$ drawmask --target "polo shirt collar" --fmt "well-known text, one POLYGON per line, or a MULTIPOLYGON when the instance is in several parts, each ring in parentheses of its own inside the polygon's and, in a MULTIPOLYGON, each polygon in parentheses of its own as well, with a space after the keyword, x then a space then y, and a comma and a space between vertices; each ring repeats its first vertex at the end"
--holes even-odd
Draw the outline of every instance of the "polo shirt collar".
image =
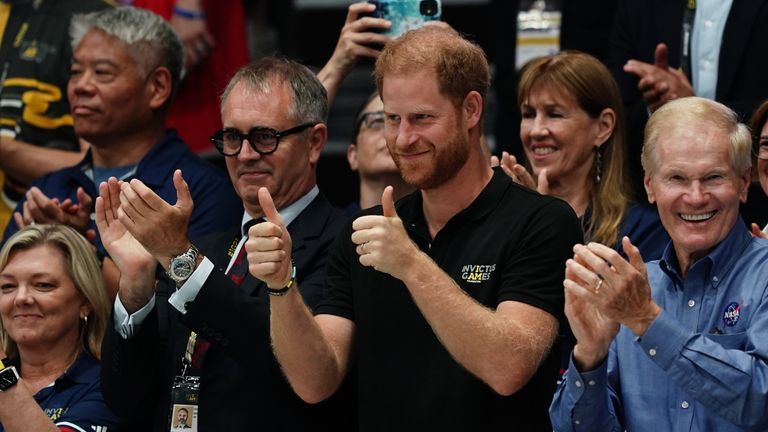
POLYGON ((478 221, 482 219, 496 208, 503 198, 505 193, 514 182, 498 167, 493 169, 493 175, 481 192, 469 206, 457 214, 469 220, 478 221))
MULTIPOLYGON (((492 177, 480 193, 470 205, 455 215, 454 218, 458 216, 471 220, 476 221, 480 220, 495 209, 503 198, 504 194, 513 182, 500 168, 494 168, 492 177)), ((408 196, 397 203, 397 213, 407 216, 410 221, 419 222, 424 220, 423 213, 423 199, 421 191, 417 191, 408 196)))

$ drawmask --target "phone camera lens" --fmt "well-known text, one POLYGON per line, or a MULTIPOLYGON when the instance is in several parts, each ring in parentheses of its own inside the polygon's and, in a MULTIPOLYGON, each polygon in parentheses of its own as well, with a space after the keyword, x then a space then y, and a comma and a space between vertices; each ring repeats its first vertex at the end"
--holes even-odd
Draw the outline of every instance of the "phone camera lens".
POLYGON ((433 16, 437 14, 437 10, 438 8, 436 0, 422 0, 420 3, 420 13, 425 16, 433 16))

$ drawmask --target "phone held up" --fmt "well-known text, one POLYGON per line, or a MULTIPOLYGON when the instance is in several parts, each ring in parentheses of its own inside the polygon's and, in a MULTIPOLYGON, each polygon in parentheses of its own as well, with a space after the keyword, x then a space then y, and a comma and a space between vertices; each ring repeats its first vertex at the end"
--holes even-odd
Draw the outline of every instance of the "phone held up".
POLYGON ((368 2, 376 5, 376 9, 371 15, 375 17, 389 20, 392 24, 389 30, 384 33, 394 38, 399 36, 410 30, 422 27, 426 22, 431 21, 440 20, 441 14, 441 7, 440 0, 368 0, 368 2))

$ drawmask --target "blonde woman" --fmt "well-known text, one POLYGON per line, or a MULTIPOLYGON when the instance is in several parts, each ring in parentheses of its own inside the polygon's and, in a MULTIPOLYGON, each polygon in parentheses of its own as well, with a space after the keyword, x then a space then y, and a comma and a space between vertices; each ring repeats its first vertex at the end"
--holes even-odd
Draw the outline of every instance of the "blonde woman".
POLYGON ((101 344, 109 314, 107 299, 98 262, 92 247, 76 230, 63 225, 29 225, 12 236, 0 251, 0 359, 0 431, 65 431, 119 430, 119 420, 107 407, 101 395, 99 358, 101 344))

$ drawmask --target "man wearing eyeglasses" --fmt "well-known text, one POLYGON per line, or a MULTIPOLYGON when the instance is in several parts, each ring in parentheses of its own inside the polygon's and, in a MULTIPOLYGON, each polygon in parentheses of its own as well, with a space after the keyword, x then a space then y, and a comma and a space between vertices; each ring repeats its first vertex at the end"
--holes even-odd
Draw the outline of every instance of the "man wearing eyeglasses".
POLYGON ((387 185, 393 186, 394 190, 393 197, 396 201, 414 190, 412 186, 408 185, 402 178, 398 169, 387 148, 383 133, 384 127, 384 121, 383 102, 376 91, 367 100, 357 116, 353 136, 353 142, 347 148, 347 159, 351 169, 358 172, 360 184, 359 201, 348 206, 346 210, 347 214, 354 215, 360 210, 380 204, 381 195, 387 185))
POLYGON ((195 394, 193 404, 198 404, 198 431, 295 430, 348 430, 354 419, 335 411, 345 400, 344 393, 326 403, 313 405, 301 401, 292 391, 271 352, 269 337, 269 295, 281 295, 281 290, 269 290, 264 283, 248 274, 245 244, 250 226, 264 219, 258 196, 260 187, 269 190, 294 236, 293 250, 294 276, 310 308, 321 299, 327 250, 346 220, 340 210, 333 208, 316 186, 316 167, 327 138, 326 118, 328 109, 325 89, 308 68, 288 59, 264 58, 239 70, 222 94, 222 129, 211 136, 212 143, 224 157, 230 179, 243 203, 242 224, 200 239, 189 239, 185 228, 194 205, 181 172, 174 174, 179 198, 174 206, 164 202, 138 180, 120 184, 114 179, 103 185, 97 205, 97 220, 106 248, 133 278, 120 286, 119 300, 124 310, 105 339, 103 356, 105 397, 127 413, 146 412, 147 416, 136 430, 164 430, 172 405, 190 405, 189 400, 179 400, 178 394, 195 394), (154 267, 158 262, 165 270, 168 276, 155 285, 154 267), (147 368, 146 357, 158 363, 147 368))

